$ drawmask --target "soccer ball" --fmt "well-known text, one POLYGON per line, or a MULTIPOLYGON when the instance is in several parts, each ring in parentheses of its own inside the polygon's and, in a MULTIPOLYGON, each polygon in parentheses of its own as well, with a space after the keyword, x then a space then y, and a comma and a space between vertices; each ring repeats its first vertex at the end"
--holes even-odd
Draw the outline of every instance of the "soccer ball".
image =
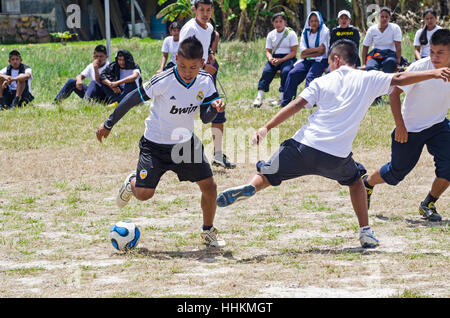
POLYGON ((110 231, 110 237, 113 247, 120 251, 124 251, 132 249, 137 246, 140 236, 140 232, 137 226, 133 223, 129 221, 120 221, 113 226, 110 231))

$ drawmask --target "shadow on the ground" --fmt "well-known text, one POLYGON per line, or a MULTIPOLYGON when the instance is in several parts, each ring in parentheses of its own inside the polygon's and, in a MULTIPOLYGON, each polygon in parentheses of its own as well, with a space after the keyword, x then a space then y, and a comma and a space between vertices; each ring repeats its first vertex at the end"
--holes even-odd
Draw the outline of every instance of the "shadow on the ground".
POLYGON ((416 227, 420 226, 431 227, 437 227, 441 226, 445 227, 449 226, 450 222, 449 220, 443 220, 439 222, 432 222, 423 218, 413 219, 409 218, 397 217, 388 217, 381 214, 377 214, 375 217, 380 220, 385 221, 403 221, 409 223, 408 227, 416 227))
POLYGON ((231 251, 220 248, 209 247, 200 250, 188 251, 153 251, 146 248, 138 248, 133 252, 143 256, 164 260, 177 258, 190 259, 195 259, 199 261, 210 263, 215 262, 217 257, 223 257, 228 259, 233 260, 234 258, 231 251))

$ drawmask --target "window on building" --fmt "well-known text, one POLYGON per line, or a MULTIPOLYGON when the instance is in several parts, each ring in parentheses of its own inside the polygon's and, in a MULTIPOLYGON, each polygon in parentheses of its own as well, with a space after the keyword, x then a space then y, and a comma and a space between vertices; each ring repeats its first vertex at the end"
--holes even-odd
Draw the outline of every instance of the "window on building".
POLYGON ((20 0, 1 0, 0 11, 0 13, 7 14, 20 14, 20 0))

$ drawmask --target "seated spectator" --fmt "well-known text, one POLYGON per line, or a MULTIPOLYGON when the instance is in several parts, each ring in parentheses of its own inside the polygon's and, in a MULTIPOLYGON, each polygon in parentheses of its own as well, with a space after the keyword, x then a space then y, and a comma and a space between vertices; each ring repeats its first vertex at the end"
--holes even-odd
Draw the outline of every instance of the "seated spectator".
POLYGON ((22 63, 22 59, 20 53, 16 50, 14 50, 9 53, 9 60, 8 58, 9 65, 0 71, 0 110, 13 108, 16 107, 20 107, 32 101, 34 98, 31 92, 32 69, 28 66, 22 63))
POLYGON ((431 8, 424 11, 423 17, 425 24, 424 28, 418 30, 415 35, 414 42, 414 53, 416 60, 419 60, 426 57, 430 56, 430 42, 431 36, 438 30, 442 28, 436 24, 437 20, 437 11, 431 8))
POLYGON ((161 51, 163 55, 162 58, 160 68, 155 72, 158 74, 176 65, 176 55, 178 51, 179 42, 179 38, 181 27, 177 22, 173 22, 169 28, 170 35, 164 39, 161 51), (168 64, 167 61, 170 53, 170 61, 168 64))
POLYGON ((390 23, 391 11, 388 7, 382 7, 379 14, 379 23, 374 25, 369 28, 363 41, 362 58, 363 67, 368 71, 373 70, 380 70, 386 73, 394 73, 401 64, 402 56, 401 57, 402 51, 401 45, 402 37, 402 32, 399 26, 394 23, 390 23), (368 54, 369 47, 373 44, 373 49, 368 54))
POLYGON ((116 55, 115 62, 110 63, 102 72, 100 75, 100 79, 102 84, 102 88, 106 96, 108 103, 111 103, 110 107, 114 107, 130 92, 137 88, 142 84, 141 71, 138 65, 134 61, 132 54, 126 50, 120 50, 116 55))
POLYGON ((106 102, 106 96, 101 86, 100 79, 100 74, 107 66, 109 64, 107 50, 104 45, 99 45, 95 47, 93 54, 93 62, 86 66, 86 67, 75 79, 71 78, 65 84, 54 99, 53 103, 56 104, 69 97, 73 92, 83 99, 89 100, 93 99, 99 102, 106 102), (90 78, 90 82, 88 86, 82 83, 85 78, 90 78))
POLYGON ((258 84, 258 91, 257 96, 253 104, 254 107, 261 107, 264 93, 269 91, 270 84, 279 70, 281 82, 279 88, 280 98, 278 104, 281 102, 285 88, 285 83, 288 75, 297 59, 296 58, 298 44, 298 40, 296 32, 290 28, 286 26, 287 22, 286 16, 282 13, 273 14, 272 23, 275 29, 268 33, 266 44, 266 57, 268 62, 266 64, 258 84))
POLYGON ((321 15, 319 11, 314 11, 309 14, 300 41, 301 60, 294 64, 294 66, 287 76, 283 98, 281 106, 287 105, 292 99, 296 97, 297 89, 298 85, 305 80, 305 89, 316 78, 321 76, 328 66, 329 29, 325 25, 321 15))
MULTIPOLYGON (((358 29, 351 24, 351 13, 347 10, 341 10, 338 14, 337 18, 339 25, 331 30, 330 35, 330 41, 329 48, 337 41, 341 39, 346 39, 350 40, 355 43, 357 49, 359 54, 360 34, 358 29)), ((358 58, 356 66, 359 67, 361 64, 359 58, 358 58)))

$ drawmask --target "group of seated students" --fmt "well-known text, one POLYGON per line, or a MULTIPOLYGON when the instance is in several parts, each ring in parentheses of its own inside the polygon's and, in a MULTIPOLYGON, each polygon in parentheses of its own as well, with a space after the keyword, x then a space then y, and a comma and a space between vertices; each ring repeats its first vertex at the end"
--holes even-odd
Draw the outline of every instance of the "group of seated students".
MULTIPOLYGON (((378 15, 378 23, 373 25, 368 29, 362 44, 361 56, 359 52, 360 42, 360 34, 357 28, 351 25, 351 13, 346 10, 341 10, 337 15, 338 26, 330 31, 324 23, 321 13, 313 10, 308 16, 300 38, 300 59, 297 60, 298 37, 295 31, 287 26, 287 17, 282 13, 278 13, 272 16, 272 23, 275 29, 268 33, 266 41, 266 55, 267 61, 258 84, 257 96, 253 103, 253 107, 261 107, 265 92, 269 91, 270 84, 278 73, 280 77, 279 100, 272 102, 273 106, 279 105, 286 106, 291 100, 297 96, 297 88, 305 80, 305 89, 316 78, 321 76, 328 68, 328 52, 332 45, 340 39, 347 39, 353 41, 358 49, 361 60, 357 62, 357 67, 363 70, 378 70, 388 73, 395 73, 405 61, 402 57, 402 31, 397 24, 390 22, 392 12, 388 7, 382 7, 378 15), (372 51, 368 51, 372 45, 372 51)), ((423 15, 425 26, 416 33, 414 43, 416 61, 430 55, 429 43, 432 34, 441 27, 437 26, 437 12, 433 9, 426 9, 423 15)))

